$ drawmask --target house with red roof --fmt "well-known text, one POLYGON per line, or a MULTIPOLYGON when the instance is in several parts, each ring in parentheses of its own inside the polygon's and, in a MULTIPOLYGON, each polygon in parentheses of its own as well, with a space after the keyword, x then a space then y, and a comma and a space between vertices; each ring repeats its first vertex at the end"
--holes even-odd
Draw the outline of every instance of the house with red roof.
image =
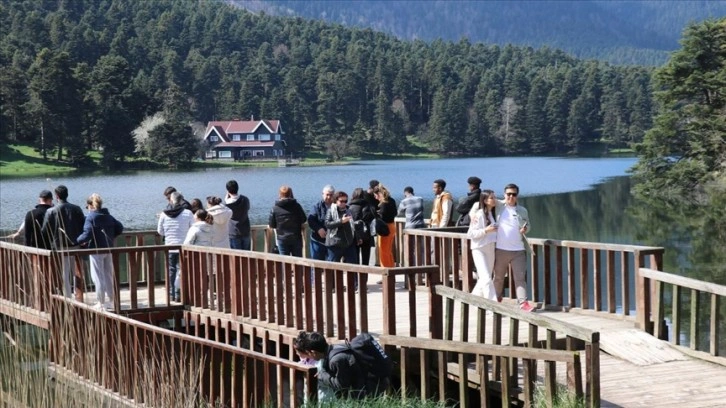
POLYGON ((264 159, 276 159, 285 157, 287 144, 284 139, 284 135, 279 120, 251 120, 213 121, 208 123, 204 138, 204 142, 206 147, 205 158, 210 159, 233 160, 264 159))

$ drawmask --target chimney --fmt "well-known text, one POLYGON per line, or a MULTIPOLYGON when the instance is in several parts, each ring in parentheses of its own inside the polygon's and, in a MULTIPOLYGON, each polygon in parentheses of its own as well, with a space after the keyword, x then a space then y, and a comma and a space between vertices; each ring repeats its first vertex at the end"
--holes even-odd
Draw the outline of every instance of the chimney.
POLYGON ((252 113, 251 117, 251 121, 254 121, 254 116, 252 113))

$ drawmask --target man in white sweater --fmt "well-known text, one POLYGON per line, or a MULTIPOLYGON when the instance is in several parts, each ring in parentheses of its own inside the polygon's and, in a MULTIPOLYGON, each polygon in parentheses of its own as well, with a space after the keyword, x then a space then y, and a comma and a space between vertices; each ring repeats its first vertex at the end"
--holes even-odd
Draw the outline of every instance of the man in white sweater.
MULTIPOLYGON (((157 230, 158 234, 162 236, 166 245, 182 245, 186 237, 188 231, 194 220, 192 212, 184 207, 184 199, 181 193, 174 191, 170 196, 170 206, 161 213, 158 223, 157 230)), ((180 271, 179 262, 179 250, 170 250, 168 256, 168 285, 170 298, 179 301, 178 287, 175 285, 177 275, 180 271)))

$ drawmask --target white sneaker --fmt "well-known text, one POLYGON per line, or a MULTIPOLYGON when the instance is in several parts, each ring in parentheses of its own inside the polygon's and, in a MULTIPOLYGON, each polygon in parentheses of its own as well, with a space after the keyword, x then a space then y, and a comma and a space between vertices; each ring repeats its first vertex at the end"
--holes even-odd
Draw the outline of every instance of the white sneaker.
POLYGON ((103 304, 99 302, 94 305, 93 308, 100 311, 104 311, 106 310, 103 304))
POLYGON ((113 310, 114 308, 113 302, 111 301, 103 303, 103 307, 107 310, 113 310))

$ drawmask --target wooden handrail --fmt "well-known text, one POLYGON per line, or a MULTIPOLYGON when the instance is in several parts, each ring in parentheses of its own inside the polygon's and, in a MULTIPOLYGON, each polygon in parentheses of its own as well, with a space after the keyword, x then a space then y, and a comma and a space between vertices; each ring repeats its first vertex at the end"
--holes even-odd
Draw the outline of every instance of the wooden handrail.
POLYGON ((434 288, 434 292, 440 296, 465 303, 471 306, 495 312, 509 318, 515 318, 520 321, 533 325, 557 332, 561 334, 588 342, 599 341, 599 332, 595 331, 545 316, 522 311, 509 305, 506 305, 448 287, 439 285, 434 288))
POLYGON ((268 405, 277 398, 277 406, 282 406, 282 393, 275 394, 276 390, 283 388, 283 384, 272 385, 274 380, 287 381, 286 389, 290 398, 290 406, 301 406, 304 400, 312 399, 316 393, 315 368, 290 360, 210 340, 168 330, 118 315, 99 311, 54 294, 51 300, 53 304, 53 317, 50 328, 51 361, 136 402, 154 406, 178 406, 186 398, 201 398, 209 404, 219 404, 235 406, 268 405), (171 395, 146 394, 157 388, 183 392, 186 387, 194 390, 192 394, 171 395), (298 379, 303 380, 303 395, 297 395, 298 379), (155 370, 163 370, 165 375, 156 375, 155 370))
POLYGON ((421 379, 420 398, 426 400, 437 394, 439 401, 446 402, 445 381, 453 376, 458 377, 459 389, 459 402, 461 406, 469 406, 469 385, 479 388, 482 406, 486 406, 492 392, 492 383, 498 383, 503 406, 509 406, 514 402, 512 397, 522 389, 524 396, 524 406, 530 406, 534 404, 535 385, 538 381, 537 363, 541 361, 545 368, 544 373, 545 397, 549 405, 553 405, 558 393, 556 382, 556 362, 566 363, 568 389, 578 398, 583 398, 582 373, 579 351, 546 350, 509 346, 415 338, 399 336, 381 335, 378 340, 389 350, 395 347, 397 355, 395 359, 399 361, 399 371, 401 378, 401 395, 412 395, 408 388, 413 382, 411 376, 418 374, 421 379), (429 364, 430 356, 439 355, 445 352, 454 363, 444 363, 440 357, 438 363, 429 364), (517 361, 521 361, 522 378, 520 383, 517 361), (431 376, 431 370, 438 372, 438 376, 431 376), (475 362, 474 366, 470 368, 470 361, 475 362), (419 363, 418 371, 413 367, 419 363))
MULTIPOLYGON (((599 332, 561 321, 545 316, 529 313, 452 288, 441 285, 435 285, 434 292, 445 299, 444 317, 440 322, 444 341, 456 341, 453 331, 455 318, 459 319, 458 326, 460 331, 458 340, 467 343, 486 343, 484 329, 486 320, 490 320, 492 331, 490 342, 495 345, 507 343, 511 346, 517 346, 523 343, 538 352, 544 349, 558 349, 557 337, 564 338, 568 350, 583 350, 585 355, 585 369, 587 373, 585 388, 588 406, 600 406, 600 393, 599 332), (527 324, 529 328, 529 337, 526 342, 519 339, 519 324, 527 324), (477 313, 476 330, 469 330, 469 312, 477 313), (510 326, 508 336, 501 327, 504 318, 508 319, 510 326), (538 340, 539 328, 546 329, 546 338, 543 343, 538 340), (461 304, 461 312, 455 317, 455 301, 461 304), (486 317, 486 311, 492 311, 492 317, 486 317), (572 340, 580 340, 581 345, 572 340), (470 333, 475 337, 470 339, 470 333)), ((518 362, 515 357, 511 362, 510 373, 515 373, 514 368, 518 362)), ((526 395, 525 400, 530 397, 526 395)))
POLYGON ((644 313, 654 320, 654 333, 656 337, 669 340, 673 345, 681 346, 681 338, 680 333, 684 306, 681 300, 682 292, 690 291, 690 312, 689 316, 690 324, 688 331, 689 346, 680 348, 684 351, 690 350, 694 356, 700 358, 726 365, 726 358, 720 355, 719 347, 720 343, 719 332, 724 319, 721 304, 726 295, 726 286, 694 279, 665 272, 646 268, 639 268, 639 275, 646 283, 645 287, 652 287, 654 295, 652 304, 649 302, 644 313), (671 315, 672 331, 669 337, 665 324, 666 295, 664 286, 668 284, 671 288, 671 315), (701 334, 701 323, 707 313, 709 335, 706 340, 708 351, 699 351, 699 342, 705 338, 701 334), (710 307, 701 307, 702 297, 706 297, 710 307))

